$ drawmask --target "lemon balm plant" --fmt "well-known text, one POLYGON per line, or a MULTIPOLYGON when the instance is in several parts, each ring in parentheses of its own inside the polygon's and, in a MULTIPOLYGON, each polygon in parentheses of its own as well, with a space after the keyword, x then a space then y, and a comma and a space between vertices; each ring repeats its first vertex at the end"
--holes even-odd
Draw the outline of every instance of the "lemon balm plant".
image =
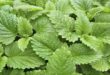
POLYGON ((0 75, 109 75, 110 73, 110 0, 0 0, 0 75))

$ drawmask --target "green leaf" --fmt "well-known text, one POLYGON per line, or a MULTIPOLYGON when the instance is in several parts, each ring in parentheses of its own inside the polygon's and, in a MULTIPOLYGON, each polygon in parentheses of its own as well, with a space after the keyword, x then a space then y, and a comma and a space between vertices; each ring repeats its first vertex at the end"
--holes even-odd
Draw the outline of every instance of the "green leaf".
POLYGON ((36 0, 35 3, 36 1, 36 5, 44 8, 47 1, 48 0, 36 0))
POLYGON ((1 44, 0 45, 0 57, 3 53, 3 48, 1 44))
POLYGON ((66 39, 67 41, 71 42, 75 43, 73 42, 77 41, 79 36, 75 33, 67 30, 63 30, 58 33, 61 37, 66 39))
POLYGON ((70 50, 72 54, 73 58, 73 62, 76 64, 87 64, 95 61, 101 58, 102 56, 102 54, 100 54, 91 49, 85 45, 83 44, 72 44, 74 45, 70 46, 70 50))
POLYGON ((71 74, 74 75, 83 75, 79 73, 74 72, 76 73, 71 74))
POLYGON ((70 3, 70 0, 58 0, 56 3, 56 9, 60 11, 65 14, 70 14, 74 12, 74 10, 70 3))
POLYGON ((82 65, 81 68, 84 74, 87 75, 106 75, 102 73, 103 72, 97 71, 90 66, 88 65, 82 65))
POLYGON ((89 34, 91 31, 91 23, 90 23, 88 18, 87 18, 86 14, 82 13, 84 12, 78 11, 77 10, 77 15, 78 17, 75 23, 76 24, 75 27, 76 33, 80 35, 85 34, 89 34))
POLYGON ((44 14, 47 14, 48 11, 46 10, 41 10, 41 11, 29 12, 26 14, 26 17, 31 20, 35 20, 36 19, 44 14))
POLYGON ((0 57, 0 71, 1 73, 3 69, 6 65, 7 61, 7 57, 3 56, 4 57, 0 57))
POLYGON ((34 30, 38 33, 42 33, 51 32, 55 32, 55 30, 52 25, 53 25, 49 19, 46 15, 43 15, 41 16, 35 20, 35 23, 33 25, 34 30))
POLYGON ((55 5, 52 1, 48 0, 45 5, 45 9, 49 11, 54 10, 56 9, 55 5))
POLYGON ((73 7, 77 10, 82 10, 87 11, 92 8, 93 2, 92 0, 70 0, 73 7))
POLYGON ((95 51, 101 52, 104 46, 102 41, 101 40, 96 38, 97 37, 87 35, 83 35, 81 38, 81 41, 86 45, 95 51))
POLYGON ((12 70, 13 71, 9 74, 12 75, 25 75, 25 72, 23 70, 19 70, 16 69, 12 70))
POLYGON ((21 49, 23 51, 26 49, 29 43, 30 39, 30 37, 28 38, 22 38, 18 40, 18 45, 19 49, 21 49))
POLYGON ((62 45, 62 43, 61 43, 56 35, 57 34, 51 33, 45 33, 47 34, 43 33, 41 34, 35 34, 35 35, 32 40, 32 45, 33 49, 36 53, 38 55, 43 58, 47 59, 52 55, 53 51, 54 51, 62 45))
POLYGON ((93 23, 92 30, 92 35, 93 35, 97 37, 104 42, 110 44, 110 23, 93 23))
POLYGON ((26 75, 46 75, 45 71, 43 70, 36 70, 32 71, 26 72, 26 75))
POLYGON ((8 5, 4 5, 3 7, 2 5, 0 9, 7 12, 12 12, 13 10, 12 6, 8 5))
POLYGON ((63 29, 66 29, 72 31, 74 30, 74 19, 68 16, 69 15, 64 15, 62 12, 58 11, 53 11, 49 14, 48 15, 51 21, 54 25, 54 27, 56 30, 58 32, 63 29))
POLYGON ((26 18, 24 18, 20 17, 18 23, 18 33, 23 37, 27 37, 31 35, 32 35, 33 31, 32 30, 32 26, 26 18))
POLYGON ((92 67, 95 69, 99 71, 106 71, 110 69, 110 62, 108 62, 107 58, 103 58, 99 60, 98 60, 95 62, 91 63, 92 67))
POLYGON ((99 22, 101 23, 93 23, 92 28, 92 35, 96 36, 97 37, 105 37, 110 36, 110 29, 109 31, 110 27, 110 23, 103 23, 99 22))
POLYGON ((13 1, 11 0, 0 0, 0 6, 3 5, 8 4, 12 4, 13 1))
POLYGON ((39 67, 39 66, 44 64, 44 61, 35 54, 31 47, 28 47, 23 53, 18 47, 17 42, 11 44, 7 46, 6 45, 5 52, 6 56, 7 54, 8 59, 7 66, 11 67, 15 69, 17 68, 20 69, 32 68, 39 67))
POLYGON ((103 8, 101 7, 96 7, 91 9, 90 9, 87 14, 87 16, 88 16, 90 20, 94 18, 94 16, 95 16, 102 11, 103 11, 103 8))
POLYGON ((0 11, 0 42, 2 42, 2 43, 7 45, 13 42, 16 36, 17 32, 17 26, 18 22, 17 24, 17 19, 15 15, 7 13, 3 11, 0 11))
POLYGON ((47 66, 47 74, 52 75, 69 75, 67 74, 71 75, 72 75, 72 74, 75 70, 75 65, 73 63, 71 58, 72 58, 71 52, 69 51, 67 47, 62 47, 58 49, 57 49, 50 58, 48 63, 47 66))
POLYGON ((103 23, 108 22, 109 24, 110 20, 110 13, 105 13, 104 12, 97 14, 95 17, 95 22, 99 22, 102 23, 105 22, 103 23))
POLYGON ((4 69, 4 71, 3 69, 1 73, 0 71, 0 75, 10 75, 10 74, 12 70, 13 69, 4 69))
POLYGON ((36 11, 43 10, 43 8, 41 7, 36 6, 25 3, 24 3, 19 0, 15 0, 13 6, 14 10, 19 10, 26 11, 30 12, 28 11, 36 11))

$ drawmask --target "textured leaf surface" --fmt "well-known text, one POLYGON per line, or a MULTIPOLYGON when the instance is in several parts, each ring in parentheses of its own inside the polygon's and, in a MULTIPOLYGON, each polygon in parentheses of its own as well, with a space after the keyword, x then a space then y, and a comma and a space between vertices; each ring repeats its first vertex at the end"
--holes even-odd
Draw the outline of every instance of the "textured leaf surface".
POLYGON ((51 32, 55 32, 55 31, 52 25, 53 25, 47 16, 43 15, 41 16, 35 20, 35 23, 33 24, 34 30, 38 33, 42 33, 51 32))
POLYGON ((62 43, 61 43, 56 35, 56 34, 51 33, 45 34, 46 33, 42 34, 37 34, 33 37, 32 44, 33 49, 36 53, 38 55, 43 58, 48 59, 49 56, 52 55, 53 51, 54 51, 61 46, 62 43))
POLYGON ((44 63, 42 59, 37 56, 32 50, 32 48, 28 47, 30 48, 28 48, 23 52, 19 49, 17 43, 14 43, 6 47, 5 52, 5 53, 8 57, 8 59, 7 66, 11 67, 16 69, 16 68, 20 69, 31 68, 39 67, 40 65, 44 65, 42 64, 44 63))
POLYGON ((21 49, 23 51, 26 49, 29 43, 30 39, 30 37, 28 38, 22 38, 18 40, 18 45, 19 49, 21 49))
POLYGON ((77 15, 78 17, 75 23, 75 27, 76 33, 80 35, 85 34, 89 34, 91 31, 91 25, 88 18, 87 17, 83 12, 79 11, 78 13, 77 11, 77 15), (81 13, 80 14, 80 12, 81 12, 81 13))
POLYGON ((53 10, 57 9, 56 8, 55 4, 51 1, 49 1, 51 0, 47 1, 45 5, 45 9, 49 11, 53 10))
POLYGON ((87 14, 90 19, 93 19, 94 17, 95 16, 102 11, 103 11, 103 8, 101 7, 95 7, 97 8, 93 8, 89 10, 87 14))
POLYGON ((4 12, 5 11, 0 11, 0 42, 2 42, 2 43, 7 45, 8 44, 12 43, 14 40, 16 36, 17 30, 17 19, 15 15, 4 12))
POLYGON ((101 37, 110 36, 110 29, 109 31, 110 27, 110 23, 93 23, 92 30, 93 30, 92 33, 94 36, 101 37))
POLYGON ((3 69, 6 65, 7 61, 7 57, 3 56, 4 57, 0 57, 0 71, 1 73, 3 69))
POLYGON ((87 64, 97 60, 101 58, 102 56, 102 54, 100 54, 91 49, 85 45, 83 44, 75 44, 71 46, 70 45, 70 50, 72 54, 73 58, 73 62, 76 64, 87 64))
POLYGON ((90 66, 86 65, 82 65, 84 66, 81 66, 82 70, 85 75, 106 75, 101 72, 97 71, 90 66))
POLYGON ((110 20, 110 14, 108 13, 100 13, 96 15, 95 18, 96 23, 97 22, 102 22, 100 23, 104 22, 108 22, 109 24, 110 20))
POLYGON ((25 72, 23 70, 19 70, 15 69, 16 70, 12 70, 10 74, 11 75, 25 75, 25 72))
POLYGON ((1 44, 0 45, 0 57, 3 53, 3 48, 1 44))
POLYGON ((71 0, 71 3, 76 10, 82 10, 86 11, 90 9, 91 7, 92 9, 92 2, 93 4, 92 0, 71 0))
POLYGON ((74 28, 74 19, 68 16, 69 15, 64 15, 62 12, 58 11, 53 11, 49 14, 48 15, 51 21, 54 25, 54 27, 58 32, 62 29, 65 29, 65 27, 68 31, 68 28, 71 32, 74 28))
POLYGON ((43 10, 43 8, 41 7, 36 6, 25 3, 24 3, 19 0, 15 0, 14 3, 14 9, 16 10, 29 11, 36 11, 43 10))
POLYGON ((53 53, 53 54, 49 60, 49 63, 47 65, 47 70, 48 74, 53 75, 69 75, 67 74, 72 75, 73 71, 74 73, 75 67, 71 59, 72 55, 71 57, 71 52, 69 51, 67 47, 63 47, 58 49, 54 52, 56 53, 53 53))
POLYGON ((65 14, 70 14, 74 12, 74 10, 70 3, 70 0, 58 0, 56 3, 56 9, 60 11, 65 14))
POLYGON ((92 28, 93 32, 92 30, 92 35, 93 35, 99 38, 104 42, 110 44, 110 23, 94 23, 92 28))
POLYGON ((81 37, 81 41, 86 45, 92 49, 99 52, 103 49, 103 45, 104 46, 102 41, 101 40, 96 38, 97 37, 85 35, 81 37))
POLYGON ((36 70, 34 71, 26 72, 26 75, 46 75, 45 71, 41 70, 36 70))
POLYGON ((103 58, 93 63, 91 63, 92 67, 97 70, 100 71, 106 71, 110 69, 110 64, 106 58, 103 58))
POLYGON ((63 30, 58 33, 62 38, 64 38, 70 42, 74 42, 73 43, 78 40, 78 36, 79 37, 76 33, 68 31, 69 30, 63 30))
POLYGON ((32 27, 28 20, 24 18, 20 17, 18 23, 18 32, 21 36, 26 37, 30 36, 31 34, 32 36, 33 30, 32 32, 32 27))

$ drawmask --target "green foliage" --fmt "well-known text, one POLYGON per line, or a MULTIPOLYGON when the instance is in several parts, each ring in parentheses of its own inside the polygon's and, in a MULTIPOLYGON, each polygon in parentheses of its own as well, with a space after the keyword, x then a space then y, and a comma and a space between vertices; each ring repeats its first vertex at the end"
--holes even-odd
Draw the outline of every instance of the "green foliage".
POLYGON ((110 0, 0 0, 0 75, 110 75, 110 0))

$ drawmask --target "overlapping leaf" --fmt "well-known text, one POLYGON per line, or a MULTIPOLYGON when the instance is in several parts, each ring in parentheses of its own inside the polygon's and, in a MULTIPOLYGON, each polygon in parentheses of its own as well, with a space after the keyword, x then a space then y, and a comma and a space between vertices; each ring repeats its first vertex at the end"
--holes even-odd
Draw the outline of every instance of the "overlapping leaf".
POLYGON ((97 60, 101 58, 102 56, 102 54, 96 52, 85 45, 83 44, 75 44, 71 46, 70 45, 70 50, 72 54, 73 58, 73 62, 76 64, 87 64, 97 60))
POLYGON ((59 41, 59 40, 55 33, 45 33, 47 34, 43 33, 41 34, 35 34, 35 35, 32 40, 32 45, 33 49, 36 53, 38 55, 43 58, 48 59, 49 56, 52 55, 53 52, 63 44, 59 41))
POLYGON ((7 13, 3 11, 0 11, 0 42, 2 42, 2 43, 7 45, 8 44, 12 43, 14 40, 16 36, 17 32, 17 26, 18 22, 17 21, 17 17, 15 15, 7 13))
POLYGON ((99 71, 106 71, 110 69, 110 62, 108 62, 107 58, 102 58, 102 59, 95 61, 97 62, 91 63, 91 64, 93 68, 99 71))
POLYGON ((75 66, 72 61, 71 57, 72 57, 71 53, 68 49, 67 47, 63 47, 58 49, 54 52, 56 53, 53 53, 53 54, 49 60, 48 64, 47 65, 47 73, 50 75, 69 75, 67 74, 71 75, 72 75, 72 74, 75 70, 75 66))
POLYGON ((7 57, 3 56, 4 57, 0 57, 0 71, 1 73, 3 69, 6 65, 7 61, 7 57))
POLYGON ((5 48, 5 54, 7 55, 8 59, 7 66, 11 67, 15 69, 18 68, 19 69, 32 68, 39 67, 39 66, 44 64, 44 62, 41 58, 36 55, 32 49, 33 48, 28 47, 30 48, 28 48, 23 52, 19 49, 17 43, 13 43, 11 44, 5 48))

